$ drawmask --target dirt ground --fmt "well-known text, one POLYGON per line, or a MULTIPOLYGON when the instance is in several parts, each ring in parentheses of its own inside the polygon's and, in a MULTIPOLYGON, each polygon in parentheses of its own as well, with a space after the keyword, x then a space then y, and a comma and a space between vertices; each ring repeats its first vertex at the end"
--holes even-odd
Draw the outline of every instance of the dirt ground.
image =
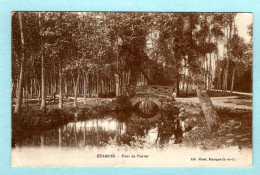
POLYGON ((199 105, 199 101, 198 98, 194 98, 178 99, 178 101, 182 102, 185 106, 186 111, 187 115, 191 116, 195 116, 198 121, 197 123, 197 127, 194 127, 191 131, 187 133, 183 140, 186 145, 197 146, 204 149, 212 149, 223 148, 232 146, 236 146, 241 149, 244 148, 252 148, 252 99, 238 97, 236 96, 234 97, 225 98, 221 97, 211 98, 219 116, 220 122, 220 127, 218 131, 214 133, 209 133, 206 128, 206 123, 199 105))
MULTIPOLYGON (((249 97, 239 96, 231 96, 229 97, 211 97, 212 102, 214 106, 219 107, 225 107, 233 109, 243 109, 252 110, 252 97, 248 96, 249 97)), ((177 98, 177 101, 190 103, 194 103, 199 104, 199 100, 198 97, 193 97, 189 98, 177 98)))

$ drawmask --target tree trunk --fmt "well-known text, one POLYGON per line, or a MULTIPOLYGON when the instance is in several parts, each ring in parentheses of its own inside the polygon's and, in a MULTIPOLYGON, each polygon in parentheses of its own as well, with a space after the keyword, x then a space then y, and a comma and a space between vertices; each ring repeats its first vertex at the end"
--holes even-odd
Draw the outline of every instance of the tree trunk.
POLYGON ((56 94, 57 90, 57 87, 56 76, 53 80, 53 93, 51 94, 56 94))
MULTIPOLYGON (((23 98, 22 103, 24 106, 25 104, 26 97, 25 94, 25 87, 23 87, 22 92, 23 90, 22 96, 23 96, 22 100, 23 98)), ((25 84, 25 83, 24 82, 24 84, 25 84)), ((23 86, 24 86, 24 85, 23 84, 23 86)))
POLYGON ((84 95, 83 93, 84 100, 84 104, 87 104, 86 96, 87 90, 87 86, 86 88, 87 84, 86 81, 87 83, 87 72, 84 76, 83 74, 83 85, 84 83, 83 87, 84 86, 83 88, 84 92, 83 90, 84 95))
POLYGON ((202 86, 195 85, 197 95, 199 99, 203 113, 205 117, 207 124, 208 127, 211 132, 213 132, 217 130, 220 124, 219 118, 215 109, 209 96, 208 96, 206 88, 202 88, 204 87, 202 86))
POLYGON ((77 92, 79 84, 80 73, 80 69, 78 67, 78 74, 76 82, 74 85, 74 107, 77 107, 77 92))
POLYGON ((234 80, 234 72, 235 68, 233 68, 232 79, 231 90, 231 94, 233 92, 233 88, 234 80))
POLYGON ((41 147, 44 147, 44 137, 43 133, 40 137, 41 143, 41 147))
POLYGON ((102 77, 101 82, 101 93, 105 94, 106 90, 105 91, 105 86, 104 83, 105 85, 104 78, 104 77, 102 77))
POLYGON ((61 148, 62 140, 62 131, 60 127, 58 128, 59 142, 59 148, 61 148))
POLYGON ((217 89, 221 90, 221 70, 222 72, 221 67, 219 70, 217 84, 217 89))
POLYGON ((60 60, 59 61, 59 107, 58 105, 59 109, 62 109, 63 107, 63 98, 62 83, 62 72, 60 60))
POLYGON ((188 94, 189 82, 187 80, 186 83, 186 92, 185 93, 187 97, 188 94))
MULTIPOLYGON (((228 78, 229 68, 230 62, 232 55, 230 48, 230 44, 229 42, 227 45, 227 49, 228 55, 226 67, 225 74, 225 84, 224 82, 225 88, 225 92, 227 91, 228 85, 228 78)), ((230 28, 229 32, 229 36, 228 41, 230 42, 231 38, 232 28, 233 20, 232 18, 229 24, 229 28, 230 28)))
MULTIPOLYGON (((41 84, 42 82, 41 87, 41 104, 40 109, 44 111, 45 113, 46 107, 46 101, 45 86, 45 61, 44 57, 43 53, 44 55, 44 50, 42 50, 42 54, 41 67, 42 71, 41 69, 41 82, 42 80, 41 84)), ((41 29, 41 13, 39 13, 39 26, 41 29)), ((41 42, 42 42, 42 38, 41 37, 41 42)), ((40 44, 44 45, 43 44, 43 43, 40 44)))
POLYGON ((39 86, 38 91, 38 103, 40 106, 41 98, 41 86, 39 86))
POLYGON ((177 75, 176 79, 177 77, 176 85, 176 96, 179 97, 180 96, 179 85, 179 74, 177 74, 177 75))
POLYGON ((119 75, 117 74, 115 74, 115 78, 116 88, 116 96, 119 96, 120 95, 119 84, 119 75))
POLYGON ((209 59, 209 70, 208 74, 209 72, 208 76, 209 74, 208 81, 208 89, 211 89, 212 75, 212 67, 211 63, 212 65, 211 58, 212 60, 211 56, 211 52, 210 54, 209 59))
POLYGON ((27 107, 28 105, 28 98, 29 94, 28 96, 29 92, 28 83, 27 81, 25 88, 25 102, 27 107))
POLYGON ((22 50, 22 54, 20 70, 19 81, 17 92, 17 97, 14 113, 18 113, 19 115, 21 106, 22 99, 22 95, 23 81, 24 65, 24 59, 25 55, 24 50, 25 49, 24 46, 24 37, 23 30, 22 19, 22 15, 21 13, 23 12, 18 12, 19 22, 21 33, 21 38, 22 50))
POLYGON ((65 79, 65 93, 68 94, 68 81, 66 77, 65 77, 64 81, 65 79))
POLYGON ((15 88, 14 97, 17 98, 18 96, 18 92, 17 91, 19 87, 19 78, 18 78, 15 83, 15 88))
POLYGON ((96 93, 97 91, 96 101, 98 104, 99 94, 99 73, 97 71, 97 79, 96 86, 97 90, 96 93))
POLYGON ((228 57, 227 62, 227 64, 225 69, 224 78, 224 89, 223 87, 225 93, 227 91, 228 81, 228 74, 229 70, 228 72, 229 66, 229 62, 230 64, 229 59, 228 57))
POLYGON ((204 78, 205 88, 207 88, 207 69, 208 71, 207 64, 207 58, 208 60, 206 53, 204 56, 205 60, 204 61, 204 75, 205 73, 204 78))
POLYGON ((11 94, 11 103, 13 106, 13 101, 15 94, 15 83, 12 79, 12 83, 11 94))
POLYGON ((222 91, 224 94, 225 90, 225 73, 226 73, 225 69, 223 69, 223 73, 222 82, 222 91))
POLYGON ((185 88, 186 78, 186 74, 185 76, 186 72, 186 69, 184 68, 185 71, 182 78, 182 91, 184 95, 185 88))
MULTIPOLYGON (((205 87, 205 84, 201 83, 203 82, 203 78, 202 77, 201 72, 192 72, 193 78, 196 82, 195 83, 196 92, 200 102, 201 107, 207 123, 208 128, 211 132, 216 131, 219 127, 220 123, 219 118, 215 109, 207 93, 207 91, 205 87)), ((192 34, 194 25, 194 21, 192 15, 193 14, 189 14, 189 26, 188 30, 190 46, 195 49, 194 45, 193 36, 192 34)), ((192 57, 192 53, 188 53, 188 58, 192 57)), ((201 65, 194 65, 197 66, 203 66, 201 65)), ((199 58, 202 60, 205 58, 199 58)))
POLYGON ((44 111, 46 110, 46 101, 45 86, 45 62, 43 54, 42 57, 42 61, 41 66, 42 70, 41 75, 42 84, 41 89, 41 104, 40 109, 44 111))
POLYGON ((33 79, 30 79, 30 97, 33 98, 33 79))

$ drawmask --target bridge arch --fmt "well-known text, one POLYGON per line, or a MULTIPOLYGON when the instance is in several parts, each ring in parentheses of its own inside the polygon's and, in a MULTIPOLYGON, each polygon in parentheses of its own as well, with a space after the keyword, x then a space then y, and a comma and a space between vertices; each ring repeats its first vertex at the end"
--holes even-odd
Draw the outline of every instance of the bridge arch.
POLYGON ((133 106, 134 106, 138 103, 142 102, 143 101, 150 101, 154 102, 160 109, 162 107, 163 103, 162 99, 159 98, 154 96, 135 96, 130 100, 132 105, 133 106))

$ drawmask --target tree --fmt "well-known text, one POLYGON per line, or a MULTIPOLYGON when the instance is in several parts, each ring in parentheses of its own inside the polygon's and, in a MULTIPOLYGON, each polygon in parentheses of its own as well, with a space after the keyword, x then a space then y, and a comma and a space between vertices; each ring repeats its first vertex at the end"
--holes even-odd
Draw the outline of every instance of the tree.
POLYGON ((227 42, 226 46, 227 50, 227 63, 225 69, 223 79, 224 77, 223 82, 223 91, 224 93, 227 89, 228 83, 228 78, 230 62, 232 60, 232 56, 230 44, 232 42, 230 42, 232 38, 232 33, 234 29, 234 25, 235 15, 237 14, 233 13, 228 13, 224 15, 224 20, 226 24, 227 28, 227 42))
POLYGON ((14 113, 18 113, 19 114, 21 106, 22 98, 22 93, 24 70, 24 60, 25 55, 24 51, 25 53, 24 40, 23 25, 22 18, 23 20, 22 16, 22 12, 19 12, 18 14, 20 30, 22 51, 22 56, 20 64, 20 70, 19 83, 17 93, 17 99, 15 107, 14 113))
POLYGON ((207 80, 208 79, 204 77, 209 73, 208 60, 206 54, 210 54, 216 50, 217 48, 215 43, 211 42, 211 38, 215 37, 216 38, 221 37, 222 34, 217 24, 217 21, 213 20, 214 18, 214 14, 206 14, 182 13, 170 18, 171 23, 167 28, 167 23, 161 22, 162 26, 160 29, 160 45, 161 54, 165 53, 165 57, 169 64, 171 61, 177 68, 177 73, 175 74, 177 77, 177 92, 179 87, 179 72, 184 68, 189 70, 189 74, 193 81, 196 89, 197 95, 199 98, 200 102, 208 127, 210 131, 214 131, 218 129, 219 123, 219 119, 215 109, 207 93, 207 86, 204 85, 207 80), (170 55, 170 59, 166 57, 170 55), (163 43, 168 43, 168 45, 163 43), (181 62, 184 61, 184 64, 181 62))
MULTIPOLYGON (((143 64, 148 58, 145 52, 146 42, 146 37, 149 26, 147 26, 149 17, 147 13, 112 13, 107 15, 107 23, 110 22, 109 24, 110 32, 109 32, 111 44, 113 48, 116 65, 115 66, 115 77, 116 87, 118 87, 116 91, 119 91, 119 84, 123 84, 119 82, 124 72, 128 72, 129 86, 135 86, 138 78, 142 74, 147 74, 143 70, 143 64)), ((144 75, 148 78, 149 80, 148 76, 144 75)))
POLYGON ((235 61, 244 57, 251 58, 249 48, 240 38, 235 35, 234 14, 202 13, 105 13, 50 12, 44 13, 32 12, 24 16, 26 25, 21 25, 21 32, 13 30, 13 65, 19 71, 13 71, 13 80, 12 85, 19 95, 19 90, 24 91, 26 96, 31 91, 32 96, 41 94, 41 109, 46 110, 46 98, 59 89, 59 108, 63 108, 63 93, 74 95, 74 107, 77 107, 77 97, 83 94, 85 105, 87 94, 98 99, 100 95, 109 92, 115 92, 117 96, 125 94, 124 87, 149 84, 166 85, 176 86, 178 95, 180 85, 188 87, 188 82, 193 81, 206 119, 210 130, 217 130, 219 123, 219 119, 210 99, 207 95, 207 91, 212 85, 214 54, 218 53, 218 42, 224 40, 227 51, 227 59, 218 61, 223 65, 219 68, 218 81, 223 74, 222 84, 225 91, 229 83, 235 89, 237 77, 234 69, 231 77, 229 71, 235 65, 235 61), (25 80, 25 86, 15 86, 16 82, 21 80, 25 80), (20 40, 22 33, 26 33, 25 43, 20 40), (25 62, 26 72, 22 63, 25 57, 30 61, 25 62), (151 40, 152 46, 148 47, 149 36, 151 40), (28 48, 28 52, 24 52, 24 47, 28 48), (40 42, 36 41, 35 38, 40 38, 40 42), (222 32, 228 29, 229 32, 222 32))
POLYGON ((219 118, 215 109, 207 93, 207 89, 205 87, 203 83, 203 74, 201 64, 200 62, 203 61, 203 57, 199 51, 200 45, 200 44, 196 45, 197 43, 197 39, 193 37, 193 32, 196 28, 197 23, 198 25, 198 17, 200 17, 196 14, 191 14, 191 13, 184 16, 186 17, 185 22, 186 27, 184 30, 184 34, 187 39, 188 42, 186 46, 187 51, 188 55, 188 61, 190 65, 192 74, 193 82, 194 80, 195 87, 201 106, 204 115, 209 129, 211 131, 216 131, 218 128, 220 123, 219 118))

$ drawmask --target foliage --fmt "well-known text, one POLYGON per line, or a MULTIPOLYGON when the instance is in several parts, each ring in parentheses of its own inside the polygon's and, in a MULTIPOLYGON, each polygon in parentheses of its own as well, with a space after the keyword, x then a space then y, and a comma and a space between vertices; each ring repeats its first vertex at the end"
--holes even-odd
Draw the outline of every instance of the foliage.
MULTIPOLYGON (((217 41, 223 41, 225 27, 228 27, 233 20, 235 15, 227 13, 125 13, 63 12, 31 12, 29 13, 23 13, 26 51, 26 79, 27 85, 30 79, 36 78, 40 80, 40 61, 42 54, 46 59, 46 75, 52 79, 58 75, 59 61, 64 74, 68 79, 72 79, 71 72, 77 73, 76 69, 81 68, 83 72, 97 73, 102 74, 106 77, 109 77, 115 73, 130 72, 129 86, 135 84, 139 75, 144 73, 150 84, 167 85, 173 85, 181 70, 185 67, 195 73, 201 73, 209 74, 208 70, 201 69, 206 58, 205 54, 217 53, 218 47, 217 41), (148 42, 152 43, 152 46, 148 47, 148 42)), ((21 56, 21 45, 17 13, 12 13, 12 28, 13 66, 12 76, 14 80, 18 78, 19 59, 21 56)), ((252 57, 252 53, 247 48, 251 47, 246 45, 239 36, 235 35, 226 44, 234 57, 240 59, 252 57)), ((248 31, 252 36, 252 24, 248 31)))
POLYGON ((200 125, 197 129, 190 131, 184 138, 184 143, 195 146, 199 146, 202 149, 215 149, 224 148, 230 146, 237 146, 241 148, 247 148, 252 146, 252 135, 251 131, 252 123, 252 115, 251 111, 243 110, 238 110, 240 109, 233 110, 226 108, 218 108, 217 111, 220 117, 221 123, 220 129, 216 132, 212 133, 208 132, 207 128, 200 125), (246 133, 248 134, 241 134, 246 133))
MULTIPOLYGON (((248 92, 252 92, 252 67, 248 67, 247 63, 245 62, 234 61, 236 60, 230 62, 228 81, 227 87, 230 88, 232 85, 232 78, 233 68, 234 70, 234 78, 235 80, 233 86, 233 90, 236 91, 248 92), (248 83, 243 83, 246 82, 248 83)), ((218 60, 218 62, 216 64, 215 74, 218 75, 220 74, 220 78, 224 76, 224 70, 226 66, 227 62, 227 59, 223 59, 225 60, 218 60)), ((215 89, 217 86, 218 76, 215 76, 214 81, 215 89)), ((223 82, 222 78, 220 83, 224 83, 223 82)))
POLYGON ((238 60, 242 60, 240 59, 243 58, 245 55, 247 48, 246 44, 243 38, 240 37, 236 34, 235 34, 230 41, 230 47, 232 55, 238 60))
POLYGON ((132 107, 131 103, 128 96, 119 96, 117 97, 116 97, 115 101, 117 110, 119 111, 122 110, 127 111, 131 109, 132 107))
POLYGON ((28 108, 29 109, 24 109, 19 115, 17 114, 12 114, 12 138, 14 139, 18 139, 23 137, 21 136, 30 136, 32 132, 36 132, 38 133, 48 129, 62 125, 73 119, 74 119, 74 114, 70 112, 67 110, 54 109, 50 109, 47 113, 43 113, 42 111, 28 108))
POLYGON ((113 92, 109 92, 111 93, 99 93, 98 97, 99 96, 101 98, 112 98, 116 97, 116 94, 113 92))

